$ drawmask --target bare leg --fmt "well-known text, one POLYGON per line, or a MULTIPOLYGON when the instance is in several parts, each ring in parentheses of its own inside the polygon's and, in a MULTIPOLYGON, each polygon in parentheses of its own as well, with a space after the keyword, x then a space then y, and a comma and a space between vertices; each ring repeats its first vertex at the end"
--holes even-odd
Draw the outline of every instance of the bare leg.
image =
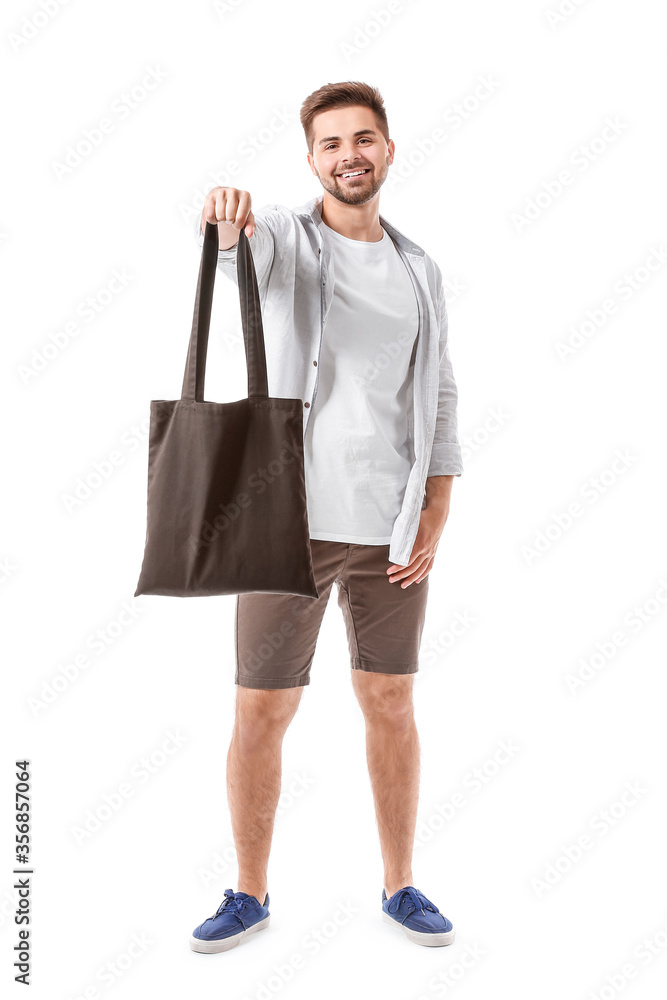
POLYGON ((282 744, 284 734, 296 711, 303 691, 303 686, 271 690, 249 688, 237 685, 235 723, 227 759, 227 791, 238 864, 238 890, 254 895, 262 905, 267 891, 267 872, 275 814, 281 790, 282 744))
POLYGON ((354 690, 365 717, 367 762, 373 793, 384 868, 384 887, 388 897, 401 888, 413 884, 412 859, 419 792, 420 760, 420 747, 413 711, 412 694, 413 674, 384 674, 352 669, 352 681, 354 690))

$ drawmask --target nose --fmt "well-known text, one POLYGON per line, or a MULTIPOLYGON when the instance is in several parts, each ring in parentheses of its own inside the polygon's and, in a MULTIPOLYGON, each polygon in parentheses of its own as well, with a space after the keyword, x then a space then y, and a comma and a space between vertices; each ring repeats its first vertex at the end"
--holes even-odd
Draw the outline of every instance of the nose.
POLYGON ((361 158, 357 148, 352 144, 348 147, 342 146, 340 153, 342 157, 342 162, 347 163, 356 163, 361 162, 361 158))
POLYGON ((349 170, 358 169, 365 165, 361 159, 358 158, 354 160, 345 160, 342 165, 339 169, 339 172, 343 172, 349 170))

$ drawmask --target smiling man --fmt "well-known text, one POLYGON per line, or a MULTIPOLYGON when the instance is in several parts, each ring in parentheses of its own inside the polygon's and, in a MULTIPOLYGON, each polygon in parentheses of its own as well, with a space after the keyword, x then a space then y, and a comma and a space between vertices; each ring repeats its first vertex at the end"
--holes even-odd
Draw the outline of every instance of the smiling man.
POLYGON ((193 950, 207 953, 224 951, 269 923, 267 875, 275 812, 280 794, 282 742, 309 678, 320 626, 335 581, 349 641, 352 685, 365 719, 367 756, 384 869, 381 915, 414 942, 434 947, 452 943, 454 926, 413 883, 412 859, 419 789, 420 746, 413 712, 412 694, 428 596, 428 577, 448 514, 453 478, 463 472, 457 430, 457 391, 447 347, 447 316, 440 268, 420 246, 400 232, 379 213, 379 195, 395 156, 383 102, 378 89, 356 81, 322 86, 304 101, 300 115, 308 149, 307 162, 324 191, 295 210, 274 203, 253 211, 248 191, 221 186, 209 192, 196 229, 200 247, 204 222, 218 223, 220 270, 237 283, 236 252, 239 231, 244 228, 252 249, 263 311, 270 395, 303 400, 305 472, 312 557, 319 598, 261 593, 236 596, 236 713, 227 762, 227 788, 238 863, 238 890, 228 889, 218 910, 195 929, 190 939, 193 950), (266 656, 258 654, 266 634, 285 636, 281 645, 266 656), (286 621, 294 625, 286 637, 281 627, 286 621))

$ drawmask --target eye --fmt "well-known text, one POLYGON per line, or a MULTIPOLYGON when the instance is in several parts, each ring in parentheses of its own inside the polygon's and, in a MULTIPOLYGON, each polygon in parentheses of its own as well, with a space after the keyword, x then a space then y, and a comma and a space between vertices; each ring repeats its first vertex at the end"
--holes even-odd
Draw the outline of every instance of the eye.
MULTIPOLYGON (((330 150, 332 148, 337 144, 333 143, 330 143, 325 146, 324 149, 326 151, 330 150)), ((363 142, 369 142, 371 141, 369 137, 363 137, 358 141, 363 142)))

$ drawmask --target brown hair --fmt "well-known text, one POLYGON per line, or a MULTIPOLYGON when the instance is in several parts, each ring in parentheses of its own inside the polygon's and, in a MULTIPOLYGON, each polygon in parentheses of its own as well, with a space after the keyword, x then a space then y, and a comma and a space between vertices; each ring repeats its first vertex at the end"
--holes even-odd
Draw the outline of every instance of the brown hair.
POLYGON ((379 128, 388 144, 390 140, 386 113, 382 96, 377 88, 358 81, 350 81, 342 83, 327 84, 310 94, 301 105, 300 120, 304 130, 309 153, 313 155, 314 131, 313 121, 318 114, 336 108, 357 105, 368 107, 373 111, 379 128))

